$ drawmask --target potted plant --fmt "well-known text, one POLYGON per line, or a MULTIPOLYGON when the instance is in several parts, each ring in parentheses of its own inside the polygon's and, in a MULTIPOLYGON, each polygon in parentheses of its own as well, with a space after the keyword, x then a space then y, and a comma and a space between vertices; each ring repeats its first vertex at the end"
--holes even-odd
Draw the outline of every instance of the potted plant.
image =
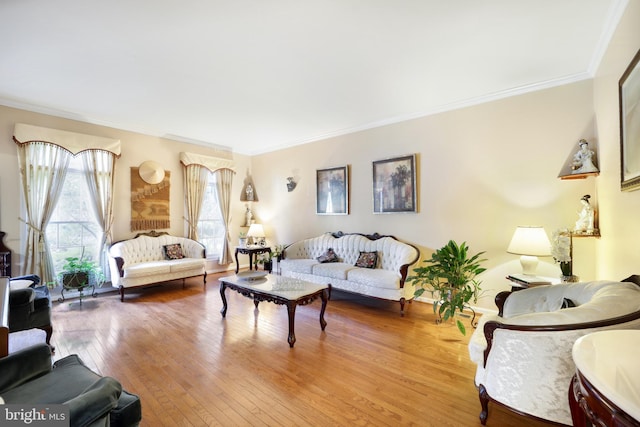
POLYGON ((245 247, 247 243, 247 233, 243 231, 239 232, 239 246, 241 247, 245 247))
POLYGON ((434 313, 438 313, 443 320, 454 319, 460 332, 465 336, 466 330, 464 324, 455 317, 456 313, 462 313, 464 309, 472 299, 476 303, 480 290, 480 281, 475 278, 487 269, 480 266, 486 259, 480 258, 484 251, 471 256, 466 241, 459 245, 451 239, 447 244, 433 253, 431 259, 425 260, 426 266, 418 267, 413 270, 414 274, 408 278, 416 287, 414 296, 419 297, 427 290, 433 295, 437 292, 439 300, 433 303, 434 313))
POLYGON ((67 257, 63 266, 63 270, 60 272, 60 276, 62 284, 65 289, 75 288, 80 289, 90 286, 90 282, 94 282, 101 287, 104 281, 104 276, 100 268, 95 262, 76 257, 67 257))
POLYGON ((278 263, 281 259, 284 248, 284 245, 275 245, 274 249, 270 252, 263 253, 258 256, 256 263, 264 265, 264 270, 271 272, 273 269, 273 265, 274 259, 278 263))

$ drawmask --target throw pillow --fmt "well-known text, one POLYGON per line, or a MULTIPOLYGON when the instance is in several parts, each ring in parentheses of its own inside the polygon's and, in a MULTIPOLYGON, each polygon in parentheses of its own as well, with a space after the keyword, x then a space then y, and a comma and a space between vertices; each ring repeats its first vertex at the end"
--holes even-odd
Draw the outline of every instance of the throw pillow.
POLYGON ((328 248, 326 252, 320 256, 315 259, 321 263, 323 263, 338 262, 339 260, 332 248, 328 248))
POLYGON ((365 268, 376 268, 377 260, 377 256, 378 258, 377 252, 361 252, 354 266, 365 268))
POLYGON ((180 259, 184 258, 184 253, 183 255, 181 244, 179 243, 175 243, 177 244, 172 244, 166 245, 162 248, 164 248, 165 258, 169 260, 176 259, 180 259))

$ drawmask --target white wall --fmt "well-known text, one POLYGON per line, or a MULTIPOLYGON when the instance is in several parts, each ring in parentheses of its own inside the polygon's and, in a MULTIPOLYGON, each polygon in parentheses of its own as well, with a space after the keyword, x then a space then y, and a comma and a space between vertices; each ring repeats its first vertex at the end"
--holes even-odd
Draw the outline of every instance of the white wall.
MULTIPOLYGON (((256 185, 263 195, 256 212, 264 221, 272 243, 287 243, 329 231, 336 231, 389 234, 419 246, 426 257, 449 240, 466 241, 473 252, 486 251, 489 270, 484 276, 484 287, 488 291, 479 306, 493 308, 494 293, 510 288, 504 275, 520 271, 518 257, 505 253, 511 237, 517 225, 543 225, 549 233, 560 227, 572 227, 576 221, 582 195, 591 194, 597 204, 594 178, 572 181, 560 181, 557 177, 567 157, 575 153, 580 138, 596 142, 593 109, 592 81, 581 82, 488 103, 257 156, 252 159, 256 185), (415 214, 395 214, 373 215, 372 210, 372 161, 412 153, 418 154, 418 180, 419 212, 415 214), (320 216, 315 214, 315 170, 346 164, 351 167, 351 213, 347 216, 320 216), (293 192, 286 193, 286 176, 299 176, 299 184, 293 192)), ((584 279, 595 279, 595 238, 576 241, 576 273, 584 279)), ((539 273, 560 276, 559 268, 548 258, 539 273)))
POLYGON ((620 131, 618 93, 618 81, 640 47, 640 0, 631 0, 597 72, 594 85, 595 110, 598 138, 602 141, 606 141, 601 152, 602 173, 598 179, 598 190, 600 197, 602 239, 598 242, 595 260, 598 278, 622 278, 632 274, 640 274, 640 250, 638 250, 638 239, 640 235, 640 191, 624 192, 620 191, 620 131))

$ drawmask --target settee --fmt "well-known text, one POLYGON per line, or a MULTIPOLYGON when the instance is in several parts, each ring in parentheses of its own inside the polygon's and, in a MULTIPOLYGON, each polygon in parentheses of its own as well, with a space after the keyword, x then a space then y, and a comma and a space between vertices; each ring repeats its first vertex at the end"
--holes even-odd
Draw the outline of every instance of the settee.
POLYGON ((205 248, 201 243, 188 238, 173 236, 166 233, 149 232, 138 234, 135 238, 113 243, 109 249, 109 260, 112 286, 118 288, 120 292, 121 301, 124 301, 124 292, 126 288, 138 287, 173 280, 182 279, 184 284, 184 279, 201 275, 205 284, 207 274, 205 268, 205 248))
POLYGON ((401 314, 404 314, 405 301, 412 301, 415 288, 411 283, 405 283, 409 266, 417 261, 420 254, 418 249, 413 245, 399 241, 392 236, 384 236, 377 234, 369 235, 337 232, 306 239, 294 243, 286 247, 283 253, 283 259, 280 263, 280 270, 282 275, 321 284, 331 284, 332 288, 371 297, 400 302, 401 314))
POLYGON ((495 298, 500 313, 483 315, 469 342, 470 359, 477 364, 475 382, 478 388, 481 407, 480 419, 483 425, 487 422, 489 401, 495 402, 524 415, 566 425, 572 425, 568 395, 575 368, 571 353, 574 342, 582 336, 597 331, 611 329, 640 329, 640 287, 634 283, 609 281, 595 281, 582 283, 540 286, 515 292, 501 292, 495 298))

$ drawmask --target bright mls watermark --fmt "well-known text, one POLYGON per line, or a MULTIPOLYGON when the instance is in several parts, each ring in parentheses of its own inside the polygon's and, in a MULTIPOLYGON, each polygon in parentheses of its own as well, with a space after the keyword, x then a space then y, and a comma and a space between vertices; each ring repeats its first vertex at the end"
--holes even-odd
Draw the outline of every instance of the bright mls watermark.
POLYGON ((66 405, 58 404, 25 405, 21 404, 5 404, 0 406, 0 425, 4 427, 23 426, 50 427, 70 427, 69 416, 69 410, 66 405))

